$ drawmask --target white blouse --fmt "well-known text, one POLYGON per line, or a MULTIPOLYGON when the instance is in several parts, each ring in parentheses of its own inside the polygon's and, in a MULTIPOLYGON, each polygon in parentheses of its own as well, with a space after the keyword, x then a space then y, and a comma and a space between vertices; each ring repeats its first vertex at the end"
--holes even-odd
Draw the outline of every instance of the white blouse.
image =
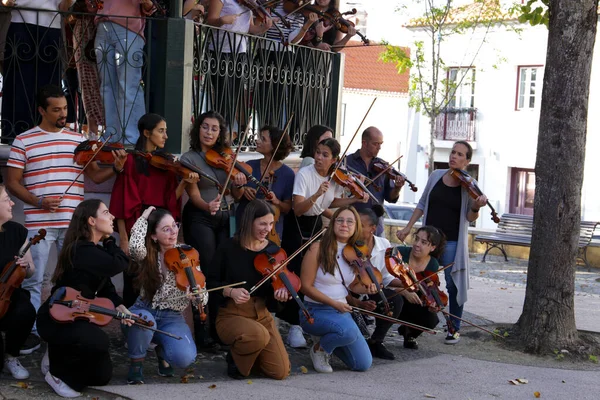
MULTIPOLYGON (((337 244, 338 249, 336 258, 340 269, 336 268, 335 267, 334 274, 325 273, 321 265, 318 267, 313 286, 318 290, 333 300, 347 303, 346 298, 348 290, 344 284, 344 282, 349 286, 356 276, 353 268, 346 262, 342 256, 342 252, 346 244, 339 242, 337 244), (341 271, 343 275, 343 281, 340 272, 341 271)), ((317 301, 312 299, 308 296, 304 296, 307 302, 320 303, 317 301)))

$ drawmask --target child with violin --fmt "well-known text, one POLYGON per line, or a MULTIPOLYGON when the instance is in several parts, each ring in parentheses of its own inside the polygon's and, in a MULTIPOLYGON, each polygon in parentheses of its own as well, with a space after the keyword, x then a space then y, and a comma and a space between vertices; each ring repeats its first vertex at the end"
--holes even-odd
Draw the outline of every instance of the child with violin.
MULTIPOLYGON (((231 229, 235 219, 233 208, 234 198, 239 199, 242 195, 242 187, 247 183, 246 176, 241 172, 233 171, 227 188, 223 188, 227 179, 228 170, 222 168, 227 163, 226 156, 230 161, 233 156, 227 139, 228 133, 225 121, 221 115, 212 111, 200 115, 195 121, 190 132, 190 150, 181 156, 181 162, 201 170, 213 179, 201 179, 196 184, 187 186, 186 190, 189 196, 189 200, 184 207, 182 228, 185 242, 195 248, 201 256, 202 265, 210 267, 217 247, 234 233, 236 229, 231 229), (226 195, 226 190, 230 190, 230 195, 226 195)), ((207 325, 200 322, 198 313, 193 308, 195 336, 198 347, 211 349, 216 345, 207 337, 205 329, 207 325)), ((218 305, 210 299, 208 306, 210 336, 214 341, 218 341, 218 337, 214 328, 214 319, 218 305)))
POLYGON ((129 245, 131 258, 136 262, 134 272, 135 278, 134 283, 140 291, 140 295, 130 311, 154 323, 158 329, 183 338, 181 340, 134 326, 126 329, 129 356, 131 361, 127 379, 129 384, 144 384, 143 362, 151 342, 157 343, 156 351, 159 375, 169 377, 174 375, 174 368, 186 368, 195 361, 197 350, 189 327, 182 313, 188 307, 191 298, 195 305, 206 305, 209 294, 200 292, 204 277, 200 271, 197 254, 191 246, 177 245, 179 226, 168 210, 151 207, 147 208, 133 226, 129 245), (190 260, 189 268, 193 271, 192 276, 199 276, 199 281, 184 279, 183 285, 179 280, 187 277, 185 268, 178 268, 177 263, 183 264, 186 257, 195 257, 195 262, 190 260))
MULTIPOLYGON (((118 174, 113 187, 109 209, 116 219, 120 241, 120 247, 125 253, 129 253, 129 236, 133 226, 144 210, 151 206, 168 209, 177 221, 181 221, 181 198, 187 184, 195 184, 199 179, 197 173, 191 172, 180 177, 173 171, 155 166, 146 156, 163 157, 170 159, 171 155, 160 151, 165 147, 167 137, 167 125, 165 119, 159 115, 147 112, 138 122, 139 137, 135 145, 135 150, 128 155, 123 170, 118 174)), ((133 276, 125 271, 123 294, 124 304, 128 307, 134 303, 139 293, 134 290, 132 282, 133 276)))
POLYGON ((217 333, 223 342, 231 347, 227 357, 227 374, 234 379, 242 379, 248 376, 254 367, 268 377, 280 380, 286 378, 290 371, 290 363, 288 354, 267 305, 274 299, 281 303, 291 299, 289 291, 285 288, 273 289, 270 282, 256 288, 263 275, 260 271, 267 270, 270 266, 259 265, 257 257, 276 253, 281 249, 266 238, 274 225, 274 213, 272 207, 263 200, 253 200, 245 208, 238 234, 221 245, 217 252, 212 267, 207 276, 208 286, 213 288, 240 282, 246 282, 241 286, 225 288, 212 298, 217 298, 220 306, 216 322, 217 333))
POLYGON ((327 139, 334 137, 333 133, 333 129, 327 126, 321 125, 315 125, 309 129, 304 138, 302 151, 300 157, 302 161, 299 168, 302 168, 314 164, 315 160, 314 158, 318 144, 327 139))
POLYGON ((0 334, 0 365, 16 379, 22 380, 29 378, 29 373, 21 364, 18 359, 21 347, 27 338, 35 321, 36 313, 34 308, 30 301, 29 292, 19 287, 24 277, 30 277, 35 269, 30 251, 27 246, 28 230, 19 223, 12 221, 13 215, 12 210, 14 203, 9 196, 4 185, 0 184, 0 250, 0 266, 2 270, 0 277, 0 286, 3 294, 0 298, 0 331, 5 333, 5 340, 0 334))
POLYGON ((322 373, 333 372, 329 362, 331 354, 334 354, 344 362, 349 369, 356 371, 364 371, 370 368, 373 360, 368 345, 351 315, 352 308, 348 303, 349 291, 359 294, 374 294, 376 290, 374 283, 366 286, 356 280, 357 272, 342 255, 347 246, 353 247, 362 237, 362 229, 359 215, 352 206, 342 206, 336 210, 332 217, 332 222, 320 242, 312 245, 302 261, 301 282, 305 305, 315 322, 311 324, 303 313, 299 313, 300 323, 303 329, 312 336, 314 344, 310 349, 310 354, 315 370, 322 373))
MULTIPOLYGON (((420 200, 406 227, 396 233, 398 239, 402 240, 409 235, 414 224, 420 217, 424 215, 424 224, 433 226, 440 230, 445 236, 447 241, 444 252, 439 256, 439 261, 443 266, 454 262, 453 266, 444 271, 449 300, 450 313, 459 318, 462 317, 464 304, 467 300, 467 293, 469 282, 468 225, 479 217, 479 209, 488 202, 484 194, 474 199, 470 198, 466 188, 461 186, 461 182, 453 175, 452 171, 465 169, 471 161, 473 150, 470 144, 465 141, 456 141, 453 146, 449 158, 449 169, 436 170, 430 175, 420 200)), ((451 318, 454 329, 453 333, 449 331, 445 340, 445 344, 457 344, 460 339, 460 320, 456 318, 451 318)))
MULTIPOLYGON (((270 197, 267 201, 277 208, 275 226, 276 237, 271 236, 271 240, 279 244, 283 235, 284 216, 292 209, 292 196, 295 174, 293 170, 282 162, 289 154, 293 147, 288 134, 273 126, 266 126, 261 129, 256 141, 256 151, 264 157, 246 162, 252 169, 252 175, 258 180, 262 179, 263 183, 270 193, 270 197)), ((236 209, 236 220, 238 225, 240 224, 245 208, 249 202, 257 198, 265 198, 265 194, 258 190, 255 183, 250 182, 242 188, 243 194, 236 209)))
MULTIPOLYGON (((293 196, 293 213, 290 213, 284 225, 284 230, 282 246, 287 253, 291 254, 295 251, 309 238, 323 227, 321 216, 331 217, 332 212, 329 208, 341 207, 368 200, 367 194, 362 198, 342 198, 345 189, 335 181, 331 182, 329 177, 339 159, 340 146, 336 139, 330 138, 322 141, 317 145, 315 156, 315 163, 299 170, 294 181, 293 196)), ((289 302, 282 311, 278 312, 277 316, 292 325, 288 334, 288 344, 292 347, 306 347, 306 343, 299 325, 297 304, 289 302)), ((298 275, 301 269, 301 259, 294 259, 290 264, 289 269, 298 275)))
MULTIPOLYGON (((129 265, 129 259, 112 238, 114 218, 104 203, 97 199, 82 201, 76 208, 66 233, 64 245, 59 255, 57 264, 52 280, 54 284, 50 298, 40 307, 37 320, 38 333, 49 344, 41 366, 46 381, 59 396, 66 397, 78 397, 86 386, 100 386, 108 384, 112 376, 112 365, 109 349, 109 338, 100 326, 95 324, 93 319, 74 319, 75 313, 65 313, 60 320, 55 320, 51 313, 53 301, 60 300, 55 298, 66 287, 74 289, 87 299, 106 298, 112 302, 116 310, 127 315, 131 314, 124 305, 110 279, 121 273, 129 265)), ((122 319, 123 324, 133 324, 132 319, 122 319)))

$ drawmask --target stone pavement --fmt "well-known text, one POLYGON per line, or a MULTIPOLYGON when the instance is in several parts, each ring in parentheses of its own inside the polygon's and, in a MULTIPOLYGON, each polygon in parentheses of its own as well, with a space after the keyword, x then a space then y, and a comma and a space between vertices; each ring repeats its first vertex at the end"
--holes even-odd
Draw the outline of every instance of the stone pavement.
MULTIPOLYGON (((155 354, 150 352, 144 365, 146 384, 139 386, 127 386, 125 380, 129 363, 117 323, 112 323, 110 329, 114 374, 111 386, 85 390, 84 397, 99 399, 181 399, 193 397, 212 398, 272 398, 285 399, 308 398, 330 399, 339 398, 395 398, 408 399, 427 398, 450 399, 531 399, 535 391, 539 391, 545 399, 563 398, 598 399, 596 388, 600 375, 600 366, 589 362, 581 364, 559 363, 547 358, 541 358, 528 366, 514 364, 531 364, 531 356, 519 361, 520 353, 499 349, 490 336, 463 324, 461 344, 454 346, 443 346, 443 335, 422 335, 419 341, 420 349, 416 351, 404 349, 401 340, 393 327, 386 341, 387 346, 396 356, 396 361, 375 360, 372 369, 365 373, 354 373, 345 369, 338 359, 333 358, 334 374, 318 374, 313 370, 308 351, 288 348, 292 364, 292 376, 281 383, 254 376, 242 381, 231 381, 225 374, 224 353, 199 353, 196 363, 187 371, 177 371, 177 377, 165 378, 157 376, 155 354), (530 384, 517 386, 508 384, 508 379, 527 378, 530 384)), ((527 261, 510 259, 507 264, 499 257, 489 257, 486 263, 479 262, 481 254, 472 257, 471 288, 463 317, 476 324, 515 323, 520 314, 524 298, 527 261)), ((600 332, 600 270, 577 269, 576 317, 579 329, 600 332)), ((39 351, 21 358, 23 365, 31 372, 31 378, 25 382, 33 388, 26 389, 10 386, 19 384, 4 374, 0 380, 0 399, 58 399, 43 379, 39 367, 43 352, 39 351)), ((288 328, 282 324, 281 329, 284 335, 288 328)))

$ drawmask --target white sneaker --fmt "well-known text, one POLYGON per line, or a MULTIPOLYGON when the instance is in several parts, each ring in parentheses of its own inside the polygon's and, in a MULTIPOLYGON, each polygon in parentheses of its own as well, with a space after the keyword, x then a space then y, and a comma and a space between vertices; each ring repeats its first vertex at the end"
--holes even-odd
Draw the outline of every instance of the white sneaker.
POLYGON ((48 349, 47 349, 42 359, 41 364, 41 371, 44 376, 49 372, 49 366, 50 366, 48 349))
POLYGON ((307 347, 307 343, 304 337, 302 328, 298 325, 291 325, 287 337, 287 342, 290 347, 295 348, 303 348, 307 347))
POLYGON ((324 373, 332 373, 333 371, 332 367, 330 366, 329 361, 330 355, 323 351, 315 351, 313 346, 311 346, 310 351, 310 356, 313 363, 314 368, 317 372, 324 373))
POLYGON ((13 357, 7 355, 4 364, 4 371, 10 372, 14 379, 23 380, 29 378, 29 373, 21 364, 17 358, 13 357))
POLYGON ((76 391, 69 387, 68 385, 58 378, 55 377, 48 372, 45 376, 46 381, 59 396, 69 398, 73 398, 78 397, 82 395, 82 393, 76 391))

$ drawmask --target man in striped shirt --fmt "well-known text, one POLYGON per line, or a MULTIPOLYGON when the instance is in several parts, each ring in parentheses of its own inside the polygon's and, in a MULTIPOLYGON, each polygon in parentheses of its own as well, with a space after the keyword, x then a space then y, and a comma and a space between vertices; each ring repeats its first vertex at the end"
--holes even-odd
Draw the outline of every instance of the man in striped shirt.
MULTIPOLYGON (((66 231, 76 207, 84 198, 84 185, 83 176, 78 176, 82 169, 73 159, 75 148, 85 139, 81 134, 65 129, 67 113, 67 101, 61 88, 55 85, 48 85, 41 88, 37 95, 38 110, 43 120, 39 125, 17 136, 12 145, 8 162, 6 185, 10 192, 24 203, 25 225, 31 238, 42 228, 47 231, 45 240, 31 248, 35 269, 34 275, 23 282, 22 287, 30 292, 32 303, 37 311, 41 302, 41 293, 43 281, 51 246, 56 245, 57 253, 60 252, 66 231), (67 187, 73 182, 73 186, 66 192, 67 187)), ((115 160, 113 168, 100 168, 96 162, 92 162, 83 173, 96 183, 102 183, 122 170, 127 156, 123 149, 113 153, 115 160)), ((34 326, 33 331, 20 353, 29 354, 41 346, 34 326)))

